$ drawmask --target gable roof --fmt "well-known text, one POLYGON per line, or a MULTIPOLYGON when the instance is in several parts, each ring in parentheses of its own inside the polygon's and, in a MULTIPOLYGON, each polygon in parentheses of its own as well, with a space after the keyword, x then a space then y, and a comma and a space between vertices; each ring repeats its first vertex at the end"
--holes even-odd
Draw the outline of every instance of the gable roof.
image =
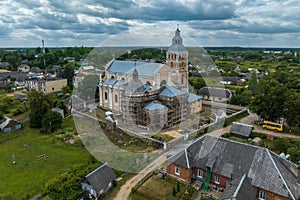
POLYGON ((242 178, 241 179, 237 179, 230 181, 229 182, 226 187, 220 198, 222 200, 229 200, 233 199, 240 200, 256 200, 256 197, 257 189, 251 185, 251 182, 248 177, 244 174, 242 178))
POLYGON ((199 90, 199 94, 205 96, 212 96, 217 97, 230 98, 232 94, 230 90, 229 89, 213 87, 203 87, 199 90))
POLYGON ((166 88, 160 93, 160 96, 171 97, 179 96, 182 95, 186 94, 186 93, 173 87, 169 86, 168 87, 164 87, 166 88))
POLYGON ((236 179, 240 179, 245 173, 251 181, 251 185, 289 198, 296 199, 300 197, 300 187, 297 183, 297 166, 267 149, 251 145, 229 140, 225 138, 220 138, 208 135, 204 135, 193 143, 186 149, 187 153, 181 152, 170 161, 176 164, 187 168, 188 164, 191 167, 206 169, 210 167, 212 172, 216 173, 229 178, 236 179))
POLYGON ((141 76, 152 77, 154 76, 154 72, 161 68, 165 64, 146 62, 142 62, 126 61, 115 60, 111 61, 109 66, 107 69, 108 72, 113 72, 117 73, 128 74, 132 75, 133 72, 135 67, 140 77, 141 76))
POLYGON ((117 177, 113 170, 106 164, 108 163, 105 163, 87 175, 85 177, 89 183, 94 189, 97 193, 103 189, 104 190, 106 190, 107 185, 117 177))
POLYGON ((249 137, 253 129, 253 126, 247 124, 243 124, 238 122, 233 122, 231 127, 230 132, 231 133, 242 136, 247 137, 249 137))

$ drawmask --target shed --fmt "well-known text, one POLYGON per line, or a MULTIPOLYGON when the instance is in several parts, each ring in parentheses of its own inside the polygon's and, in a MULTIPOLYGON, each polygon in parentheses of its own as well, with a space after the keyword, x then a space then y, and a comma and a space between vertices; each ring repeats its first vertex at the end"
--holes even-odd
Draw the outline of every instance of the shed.
POLYGON ((113 185, 113 182, 116 178, 117 177, 114 171, 109 167, 107 163, 105 163, 87 175, 85 176, 85 180, 81 183, 82 187, 83 190, 88 192, 93 196, 96 198, 102 194, 106 194, 113 185))
POLYGON ((18 122, 7 117, 3 117, 5 118, 0 122, 0 130, 5 133, 7 133, 18 130, 22 128, 21 123, 18 122))
POLYGON ((233 136, 244 138, 248 138, 252 132, 253 128, 253 126, 252 125, 244 124, 237 122, 233 122, 233 123, 230 130, 230 134, 235 135, 233 136))

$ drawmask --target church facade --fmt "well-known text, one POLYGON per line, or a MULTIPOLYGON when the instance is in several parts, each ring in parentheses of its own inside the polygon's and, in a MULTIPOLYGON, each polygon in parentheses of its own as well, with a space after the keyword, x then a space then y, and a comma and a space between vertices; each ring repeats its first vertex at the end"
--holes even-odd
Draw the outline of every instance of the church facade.
POLYGON ((172 40, 172 45, 168 48, 166 56, 166 64, 146 62, 127 61, 113 60, 107 64, 105 71, 105 79, 100 77, 99 88, 99 105, 104 108, 109 109, 118 113, 122 114, 124 121, 129 124, 135 124, 144 126, 150 129, 155 129, 172 126, 184 119, 190 114, 196 113, 202 111, 202 97, 194 94, 188 93, 188 52, 182 43, 182 39, 180 35, 180 31, 178 27, 172 40))

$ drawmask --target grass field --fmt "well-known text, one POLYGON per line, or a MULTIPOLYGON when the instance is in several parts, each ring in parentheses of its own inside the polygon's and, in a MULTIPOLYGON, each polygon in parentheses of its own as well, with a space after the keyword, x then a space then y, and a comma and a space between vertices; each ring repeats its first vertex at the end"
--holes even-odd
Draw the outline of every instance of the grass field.
MULTIPOLYGON (((74 143, 76 144, 66 144, 53 135, 48 135, 40 134, 38 129, 33 129, 29 127, 29 123, 28 122, 24 124, 23 130, 17 132, 6 134, 0 133, 0 199, 9 197, 9 199, 27 199, 41 192, 41 190, 47 181, 52 178, 61 174, 68 172, 73 165, 88 163, 91 159, 89 152, 82 146, 79 140, 74 143), (45 159, 38 159, 37 157, 44 154, 45 155, 45 159), (17 164, 11 164, 14 159, 17 164)), ((72 118, 68 118, 64 120, 63 127, 73 128, 74 126, 72 118)))

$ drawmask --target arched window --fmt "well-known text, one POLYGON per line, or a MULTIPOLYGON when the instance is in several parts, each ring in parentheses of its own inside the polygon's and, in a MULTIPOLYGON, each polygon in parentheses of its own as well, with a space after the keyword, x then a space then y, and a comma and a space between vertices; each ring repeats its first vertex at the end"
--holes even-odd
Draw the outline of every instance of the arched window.
POLYGON ((173 62, 171 62, 171 68, 173 68, 173 62))
POLYGON ((124 81, 126 79, 123 77, 120 79, 124 81))
POLYGON ((118 103, 118 96, 119 95, 115 94, 115 103, 118 103))
POLYGON ((108 95, 106 91, 104 94, 105 100, 109 99, 108 98, 108 95))
POLYGON ((166 86, 167 82, 164 80, 162 80, 160 84, 160 86, 166 86))
POLYGON ((114 79, 116 77, 112 76, 111 75, 111 79, 114 79))

